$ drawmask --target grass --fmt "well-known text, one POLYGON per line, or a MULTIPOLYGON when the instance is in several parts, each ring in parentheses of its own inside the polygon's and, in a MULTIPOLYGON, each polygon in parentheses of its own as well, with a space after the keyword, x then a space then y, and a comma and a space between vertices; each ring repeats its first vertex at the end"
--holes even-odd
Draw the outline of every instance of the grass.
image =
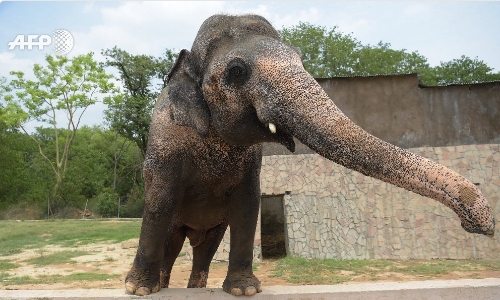
POLYGON ((17 265, 9 261, 4 260, 0 260, 0 271, 11 270, 17 268, 17 265))
POLYGON ((435 261, 425 261, 407 262, 404 266, 400 266, 397 270, 403 271, 408 274, 433 277, 438 275, 447 274, 455 271, 464 272, 483 271, 481 270, 500 271, 500 261, 478 260, 437 260, 435 261))
POLYGON ((92 220, 49 220, 45 221, 0 221, 0 252, 0 256, 6 256, 19 253, 24 249, 28 249, 41 248, 47 245, 59 245, 65 247, 69 247, 89 244, 98 242, 107 241, 115 243, 130 239, 139 237, 141 220, 114 221, 92 220))
POLYGON ((105 281, 105 280, 118 278, 121 275, 115 274, 89 273, 77 273, 66 275, 43 275, 35 278, 28 276, 11 276, 7 273, 0 273, 0 281, 4 285, 12 285, 35 284, 44 284, 67 283, 75 281, 81 282, 84 281, 105 281))
MULTIPOLYGON (((72 250, 73 247, 101 242, 117 243, 126 240, 139 237, 141 220, 114 221, 100 220, 49 220, 45 221, 0 221, 0 257, 6 257, 0 261, 0 285, 42 284, 63 283, 89 281, 102 281, 120 277, 116 274, 86 273, 75 273, 67 275, 16 276, 8 272, 19 266, 9 260, 7 256, 19 253, 26 249, 37 249, 38 256, 22 262, 39 267, 68 263, 75 264, 73 258, 94 253, 87 251, 72 250), (45 247, 49 245, 55 245, 63 247, 68 247, 71 249, 52 253, 48 252, 45 247)), ((110 257, 106 261, 113 261, 110 257)))
MULTIPOLYGON (((83 245, 101 242, 115 243, 130 239, 139 237, 141 221, 71 220, 52 220, 48 221, 0 221, 0 265, 0 285, 68 283, 76 281, 101 281, 120 277, 115 274, 103 274, 94 272, 65 275, 15 276, 13 270, 20 266, 9 260, 8 256, 20 252, 25 249, 37 249, 38 256, 21 262, 40 267, 74 262, 73 258, 93 253, 85 251, 73 251, 74 248, 83 245), (56 245, 69 248, 68 250, 51 253, 46 250, 48 245, 56 245)), ((356 280, 378 280, 390 273, 427 279, 431 279, 457 271, 466 273, 470 277, 476 277, 474 272, 483 271, 500 271, 500 260, 451 260, 411 261, 347 260, 341 261, 329 259, 325 260, 286 257, 276 261, 272 276, 281 278, 291 283, 302 284, 333 284, 356 280)), ((103 259, 108 263, 115 260, 108 256, 103 259)), ((212 269, 228 266, 223 264, 220 266, 212 264, 212 269)), ((251 268, 255 271, 261 266, 255 265, 251 268)))
POLYGON ((408 261, 370 260, 344 260, 342 261, 330 259, 321 260, 317 259, 309 259, 289 257, 278 260, 272 276, 281 278, 292 283, 319 284, 336 284, 354 280, 360 277, 368 278, 371 280, 379 280, 381 274, 393 272, 402 275, 418 276, 422 278, 431 279, 442 275, 451 273, 455 271, 466 272, 482 271, 486 270, 493 271, 500 271, 500 261, 472 260, 450 260, 418 261, 412 260, 408 261))
POLYGON ((37 257, 24 261, 37 266, 44 266, 58 264, 71 263, 75 263, 75 261, 71 260, 72 258, 90 254, 93 252, 85 251, 72 251, 68 250, 66 251, 62 251, 45 255, 43 254, 37 257))

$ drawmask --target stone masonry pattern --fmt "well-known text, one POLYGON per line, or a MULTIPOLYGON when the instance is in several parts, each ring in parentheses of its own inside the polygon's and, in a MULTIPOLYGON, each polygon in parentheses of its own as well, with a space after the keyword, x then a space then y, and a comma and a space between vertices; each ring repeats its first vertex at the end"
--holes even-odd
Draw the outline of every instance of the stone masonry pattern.
MULTIPOLYGON (((288 238, 288 254, 309 258, 362 259, 435 259, 500 258, 500 247, 498 229, 494 238, 468 233, 461 228, 459 219, 452 210, 438 202, 350 170, 338 165, 315 154, 291 156, 272 156, 264 157, 261 175, 261 191, 266 194, 284 194, 287 190, 291 194, 284 197, 286 227, 288 238)), ((485 144, 442 147, 426 147, 409 149, 410 151, 440 163, 456 171, 479 186, 493 208, 495 217, 499 220, 500 178, 500 144, 485 144)))
MULTIPOLYGON (((467 259, 471 258, 500 259, 500 235, 498 227, 494 238, 468 233, 461 228, 459 219, 452 210, 438 202, 361 174, 338 165, 316 154, 297 155, 279 155, 263 157, 261 176, 261 193, 267 195, 284 195, 284 203, 287 244, 287 254, 308 258, 330 258, 342 260, 355 259, 467 259)), ((500 144, 484 144, 441 147, 430 147, 412 148, 408 150, 449 167, 477 184, 493 208, 496 219, 500 221, 500 144)), ((228 260, 229 248, 229 228, 213 260, 220 261, 228 260)), ((254 261, 259 262, 261 250, 259 221, 254 244, 254 261)), ((192 259, 190 246, 185 244, 186 259, 192 259)))

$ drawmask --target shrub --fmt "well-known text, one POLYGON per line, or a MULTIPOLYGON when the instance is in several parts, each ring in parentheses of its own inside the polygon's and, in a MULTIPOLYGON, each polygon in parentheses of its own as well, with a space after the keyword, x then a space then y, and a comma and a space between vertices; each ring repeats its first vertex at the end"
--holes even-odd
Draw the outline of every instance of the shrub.
POLYGON ((96 204, 97 212, 103 217, 116 217, 117 215, 118 209, 118 195, 114 193, 110 192, 104 192, 94 197, 94 200, 96 204))
POLYGON ((144 187, 140 185, 136 185, 128 192, 126 199, 122 199, 122 204, 120 212, 120 217, 137 218, 142 217, 144 202, 144 187))

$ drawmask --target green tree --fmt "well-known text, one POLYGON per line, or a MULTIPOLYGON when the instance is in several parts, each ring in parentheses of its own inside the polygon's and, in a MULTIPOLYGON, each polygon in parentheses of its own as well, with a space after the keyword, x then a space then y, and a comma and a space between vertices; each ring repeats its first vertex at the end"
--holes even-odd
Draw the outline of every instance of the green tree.
POLYGON ((45 215, 47 199, 52 189, 54 182, 53 174, 47 167, 47 163, 38 153, 37 146, 30 137, 14 128, 0 130, 0 167, 2 171, 0 174, 0 211, 13 206, 17 207, 17 211, 28 208, 32 208, 31 212, 39 211, 35 214, 39 216, 45 215))
POLYGON ((96 103, 100 98, 116 91, 114 86, 110 80, 111 76, 104 71, 93 58, 93 52, 85 55, 80 55, 71 59, 61 56, 46 56, 46 66, 35 64, 33 68, 35 80, 25 79, 23 72, 16 71, 10 72, 14 77, 7 88, 10 92, 3 97, 6 104, 2 118, 6 125, 19 128, 37 145, 39 152, 50 168, 55 179, 55 183, 52 190, 51 197, 53 201, 61 200, 60 189, 65 179, 71 146, 77 132, 81 118, 88 107, 96 103), (54 152, 50 156, 42 147, 43 135, 31 133, 26 126, 27 122, 34 120, 50 126, 53 138, 52 142, 54 152), (66 115, 66 120, 63 131, 60 127, 60 116, 66 115))
POLYGON ((173 51, 167 49, 162 57, 155 57, 147 55, 133 55, 115 46, 115 48, 103 50, 102 53, 106 58, 105 66, 117 67, 125 92, 121 97, 112 99, 115 100, 108 103, 108 108, 105 112, 106 119, 112 129, 122 136, 134 142, 139 148, 144 156, 146 151, 152 112, 155 102, 162 89, 166 86, 167 80, 167 75, 177 56, 173 51))
POLYGON ((119 136, 117 141, 115 141, 116 132, 109 130, 104 130, 100 127, 96 126, 91 127, 83 126, 76 137, 74 143, 70 157, 70 166, 68 170, 66 188, 68 193, 73 192, 76 198, 80 195, 82 200, 94 197, 105 191, 117 194, 121 197, 125 197, 130 191, 134 183, 136 168, 142 161, 140 152, 137 146, 124 138, 119 136), (125 145, 122 149, 115 149, 115 145, 125 145), (115 168, 116 172, 109 172, 115 168))
POLYGON ((447 62, 441 62, 440 65, 433 68, 423 74, 421 79, 424 84, 429 86, 436 85, 465 84, 472 84, 481 82, 496 81, 500 80, 500 73, 493 73, 493 68, 489 67, 484 61, 480 60, 476 57, 473 59, 463 55, 461 58, 452 60, 447 62))
MULTIPOLYGON (((67 212, 72 212, 71 208, 83 209, 88 199, 89 208, 102 214, 102 199, 109 199, 104 194, 113 195, 113 199, 120 200, 122 208, 120 216, 140 217, 142 212, 143 198, 143 183, 137 184, 140 171, 137 167, 142 160, 141 152, 135 144, 120 136, 117 142, 113 141, 117 132, 106 130, 99 126, 81 126, 73 141, 68 159, 68 166, 64 180, 61 184, 59 193, 62 198, 72 200, 63 208, 68 208, 67 212), (118 151, 119 159, 115 160, 114 144, 126 146, 118 151), (114 175, 109 171, 116 167, 116 181, 114 175)), ((40 209, 40 215, 46 215, 47 207, 47 197, 50 193, 55 183, 55 179, 45 160, 39 154, 36 145, 30 137, 21 132, 9 130, 0 132, 0 154, 3 158, 0 163, 4 170, 0 175, 0 210, 13 205, 28 205, 34 209, 40 209)), ((55 153, 54 142, 54 131, 49 128, 38 127, 32 134, 39 142, 43 152, 49 157, 53 157, 55 153)), ((64 139, 66 135, 65 129, 59 129, 60 143, 64 144, 64 139)), ((118 202, 113 205, 116 212, 118 202)))
POLYGON ((301 50, 305 69, 315 77, 320 78, 347 76, 355 76, 354 69, 357 62, 355 57, 351 55, 361 47, 361 43, 350 35, 346 35, 338 31, 337 26, 330 29, 306 23, 300 22, 299 25, 286 28, 279 31, 281 37, 284 42, 301 50))
POLYGON ((390 44, 379 42, 376 46, 364 45, 351 35, 342 33, 335 27, 330 29, 301 22, 296 26, 281 29, 280 34, 284 42, 301 49, 303 62, 307 71, 317 78, 363 76, 397 74, 404 74, 416 72, 423 72, 429 68, 426 58, 417 52, 410 53, 405 50, 394 50, 390 48, 390 44))
POLYGON ((351 35, 339 32, 337 26, 330 29, 323 27, 300 22, 299 25, 281 29, 280 34, 284 42, 301 49, 303 62, 307 71, 317 78, 383 75, 418 73, 421 81, 425 85, 469 84, 500 80, 500 73, 494 73, 492 68, 483 61, 476 58, 472 59, 466 56, 446 62, 441 62, 440 66, 430 67, 426 58, 417 51, 409 52, 405 49, 399 50, 391 49, 391 44, 380 42, 376 46, 362 44, 351 35))
MULTIPOLYGON (((31 201, 30 197, 26 197, 26 193, 33 187, 32 183, 36 181, 33 177, 33 166, 31 163, 33 153, 34 154, 32 141, 23 134, 7 130, 0 130, 0 168, 3 172, 0 172, 0 209, 4 209, 8 206, 17 202, 22 202, 26 200, 31 201)), ((38 188, 42 188, 39 184, 38 188)), ((38 196, 36 199, 39 200, 38 196)))
POLYGON ((353 68, 354 70, 354 75, 359 76, 384 75, 399 74, 422 73, 428 70, 429 66, 425 57, 416 52, 408 53, 405 49, 401 50, 394 50, 390 48, 390 44, 380 42, 375 46, 362 46, 352 54, 356 59, 356 63, 353 68))
POLYGON ((116 216, 119 203, 121 207, 120 216, 127 217, 140 217, 142 212, 143 198, 143 193, 136 193, 137 190, 142 190, 143 185, 140 174, 140 168, 143 158, 138 146, 125 138, 116 134, 114 130, 104 130, 98 126, 91 127, 83 126, 76 137, 70 160, 70 165, 64 190, 66 194, 73 193, 75 199, 79 198, 82 205, 84 200, 89 199, 89 207, 103 216, 116 216), (108 209, 112 207, 113 213, 108 209))

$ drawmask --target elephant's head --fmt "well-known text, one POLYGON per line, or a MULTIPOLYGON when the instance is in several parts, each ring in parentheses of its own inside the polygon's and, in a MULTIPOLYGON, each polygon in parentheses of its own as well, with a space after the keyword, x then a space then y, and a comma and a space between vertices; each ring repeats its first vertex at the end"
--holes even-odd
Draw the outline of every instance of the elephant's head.
POLYGON ((238 16, 216 15, 206 20, 201 27, 190 52, 183 50, 169 75, 168 92, 176 112, 171 116, 178 124, 192 126, 203 136, 212 131, 230 144, 243 146, 263 142, 279 142, 293 152, 294 147, 293 136, 321 155, 339 164, 367 175, 434 199, 453 209, 461 219, 463 228, 469 232, 493 235, 495 226, 491 207, 475 185, 455 172, 441 165, 387 143, 369 134, 356 125, 342 113, 310 74, 303 67, 299 51, 283 43, 275 29, 264 18, 254 15, 238 16))

